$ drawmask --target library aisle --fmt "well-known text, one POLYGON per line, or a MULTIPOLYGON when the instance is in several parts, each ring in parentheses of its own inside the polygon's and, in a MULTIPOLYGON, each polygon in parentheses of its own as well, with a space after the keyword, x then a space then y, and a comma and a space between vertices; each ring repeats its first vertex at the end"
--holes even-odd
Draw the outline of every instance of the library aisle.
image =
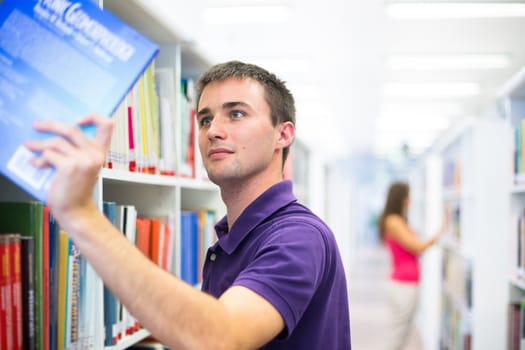
MULTIPOLYGON (((388 252, 380 246, 373 244, 368 244, 356 250, 350 274, 349 286, 350 300, 352 348, 356 350, 383 350, 385 347, 385 340, 384 336, 387 325, 387 308, 385 296, 385 285, 388 276, 389 262, 388 252)), ((411 334, 407 346, 404 350, 422 350, 418 336, 415 330, 411 334)))

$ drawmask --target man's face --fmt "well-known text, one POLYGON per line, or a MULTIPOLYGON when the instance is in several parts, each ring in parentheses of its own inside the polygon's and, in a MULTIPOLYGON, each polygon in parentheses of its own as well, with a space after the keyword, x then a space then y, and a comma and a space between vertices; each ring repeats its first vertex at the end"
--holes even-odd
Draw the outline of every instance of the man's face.
POLYGON ((276 143, 279 137, 279 126, 275 127, 271 124, 270 108, 265 99, 263 86, 254 80, 232 78, 222 81, 211 82, 204 88, 199 101, 197 113, 197 122, 199 130, 199 145, 202 155, 204 165, 208 172, 209 178, 218 185, 250 179, 267 171, 270 166, 280 165, 279 150, 276 143))

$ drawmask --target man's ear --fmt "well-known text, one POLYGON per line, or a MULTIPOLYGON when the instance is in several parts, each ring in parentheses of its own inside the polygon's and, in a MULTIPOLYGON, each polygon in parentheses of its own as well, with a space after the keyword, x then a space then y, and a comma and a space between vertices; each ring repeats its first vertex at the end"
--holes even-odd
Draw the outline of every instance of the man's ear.
POLYGON ((288 121, 281 123, 278 128, 279 133, 278 138, 278 147, 282 149, 287 147, 290 146, 293 141, 295 137, 295 126, 292 122, 288 121))

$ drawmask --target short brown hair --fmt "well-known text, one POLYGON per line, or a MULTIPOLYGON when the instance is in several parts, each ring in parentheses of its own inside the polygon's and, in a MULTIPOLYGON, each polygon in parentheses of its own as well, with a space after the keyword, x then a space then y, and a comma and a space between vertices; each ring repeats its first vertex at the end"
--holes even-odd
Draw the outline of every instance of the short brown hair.
MULTIPOLYGON (((212 82, 225 80, 229 78, 235 78, 244 79, 249 78, 258 82, 263 86, 265 93, 265 99, 270 108, 272 124, 275 126, 280 123, 290 121, 295 125, 295 105, 293 96, 283 81, 279 79, 276 75, 258 66, 238 61, 231 61, 219 64, 213 66, 203 73, 197 82, 196 87, 196 100, 197 108, 202 93, 205 87, 212 82)), ((289 152, 289 146, 283 149, 283 166, 289 152)))

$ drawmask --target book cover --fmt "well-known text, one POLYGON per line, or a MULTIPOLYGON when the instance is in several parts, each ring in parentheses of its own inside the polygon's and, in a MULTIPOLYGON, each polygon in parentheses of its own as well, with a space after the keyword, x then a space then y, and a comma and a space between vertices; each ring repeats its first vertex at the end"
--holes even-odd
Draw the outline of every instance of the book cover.
MULTIPOLYGON (((0 171, 22 188, 39 200, 45 201, 48 186, 53 175, 53 168, 37 169, 29 162, 33 155, 22 144, 28 140, 46 139, 49 135, 35 131, 31 126, 33 121, 53 119, 72 124, 80 117, 93 113, 110 116, 158 51, 158 46, 110 13, 88 0, 65 1, 61 0, 3 0, 0 4, 0 77, 2 84, 0 91, 0 139, 4 140, 0 154, 0 171)), ((89 136, 94 134, 93 127, 87 127, 83 129, 89 136)))

